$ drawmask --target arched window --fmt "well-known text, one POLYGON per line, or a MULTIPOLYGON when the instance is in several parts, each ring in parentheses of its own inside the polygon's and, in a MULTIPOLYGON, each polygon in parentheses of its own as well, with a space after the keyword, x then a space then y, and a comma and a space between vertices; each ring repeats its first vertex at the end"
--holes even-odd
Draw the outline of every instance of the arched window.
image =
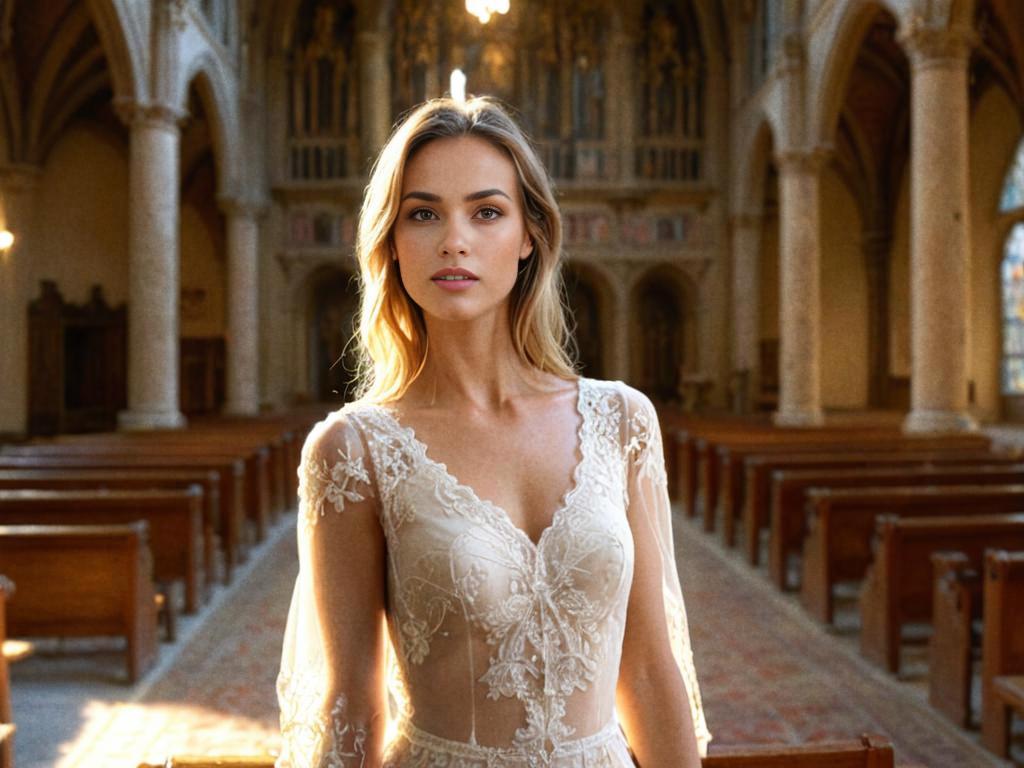
POLYGON ((640 104, 638 144, 636 150, 636 173, 639 178, 670 182, 699 181, 705 176, 703 157, 705 129, 706 59, 697 18, 691 3, 656 0, 645 5, 643 28, 647 31, 639 49, 640 104))
POLYGON ((289 99, 289 171, 292 178, 298 180, 333 180, 360 174, 357 77, 355 56, 355 7, 349 0, 305 0, 299 8, 290 58, 289 99))
POLYGON ((1024 209, 1024 139, 1019 146, 1013 163, 1007 175, 1000 201, 1000 211, 1005 212, 1010 212, 1016 209, 1024 209))
POLYGON ((1001 271, 1003 319, 1003 352, 1002 393, 1008 396, 1024 396, 1024 140, 1022 140, 1007 176, 1000 199, 1000 211, 1019 221, 1012 226, 1005 245, 1001 271))

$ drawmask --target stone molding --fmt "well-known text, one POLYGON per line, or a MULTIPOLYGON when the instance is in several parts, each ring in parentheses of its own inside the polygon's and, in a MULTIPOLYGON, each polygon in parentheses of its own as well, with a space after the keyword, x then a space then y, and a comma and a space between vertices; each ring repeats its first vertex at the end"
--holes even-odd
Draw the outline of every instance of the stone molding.
POLYGON ((42 171, 40 167, 28 164, 11 164, 0 166, 0 189, 6 192, 30 192, 35 189, 42 171))
POLYGON ((831 148, 826 147, 818 147, 810 149, 796 149, 786 150, 776 153, 774 158, 780 174, 792 173, 799 174, 819 174, 832 154, 831 148))
POLYGON ((269 205, 264 201, 244 198, 224 196, 217 199, 218 207, 225 216, 257 220, 263 217, 267 213, 269 205))
POLYGON ((189 116, 187 112, 169 104, 157 103, 142 103, 129 100, 114 100, 114 107, 115 111, 121 120, 130 128, 154 128, 177 132, 184 121, 189 116))
POLYGON ((966 67, 971 51, 978 44, 978 35, 974 30, 963 26, 945 27, 927 23, 921 16, 914 16, 906 21, 898 37, 899 41, 908 55, 913 70, 922 70, 936 67, 947 68, 961 68, 966 67))

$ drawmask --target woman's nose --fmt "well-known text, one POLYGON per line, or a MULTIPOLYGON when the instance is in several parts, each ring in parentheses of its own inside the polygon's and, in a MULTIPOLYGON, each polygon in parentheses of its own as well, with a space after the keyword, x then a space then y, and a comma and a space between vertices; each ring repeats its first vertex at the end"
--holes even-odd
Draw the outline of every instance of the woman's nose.
POLYGON ((444 234, 441 242, 440 255, 449 257, 453 255, 464 256, 468 254, 468 240, 465 231, 466 224, 461 222, 456 217, 451 219, 445 228, 444 234))

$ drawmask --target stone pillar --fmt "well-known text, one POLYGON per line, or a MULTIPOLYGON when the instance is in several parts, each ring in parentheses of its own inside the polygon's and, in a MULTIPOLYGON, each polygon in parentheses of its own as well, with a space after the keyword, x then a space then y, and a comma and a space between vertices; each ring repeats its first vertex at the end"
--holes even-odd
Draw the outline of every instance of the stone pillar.
POLYGON ((967 352, 970 284, 969 275, 970 243, 968 164, 968 65, 971 36, 965 31, 938 29, 921 24, 911 29, 902 37, 912 62, 911 149, 911 410, 903 424, 906 432, 958 432, 976 427, 967 410, 967 352))
POLYGON ((182 428, 186 423, 179 406, 179 311, 180 139, 179 124, 182 114, 167 105, 147 105, 130 108, 129 231, 128 369, 128 409, 119 414, 119 426, 125 430, 182 428))
POLYGON ((751 412, 757 389, 759 363, 761 251, 762 217, 758 214, 736 214, 731 221, 732 255, 732 379, 731 383, 734 411, 741 413, 751 412))
POLYGON ((221 207, 227 219, 227 270, 226 413, 242 415, 253 415, 259 412, 259 236, 258 222, 259 207, 248 201, 221 199, 221 207))
POLYGON ((779 406, 773 420, 779 426, 814 426, 823 423, 820 389, 820 224, 819 216, 820 174, 825 154, 819 151, 782 153, 778 157, 780 200, 780 348, 779 374, 780 380, 779 406))
POLYGON ((39 170, 28 165, 0 168, 0 229, 10 230, 16 239, 10 250, 0 255, 0 347, 3 351, 0 366, 0 435, 19 437, 28 433, 28 329, 27 306, 32 297, 29 263, 31 256, 30 235, 34 193, 39 170))
POLYGON ((392 121, 390 101, 391 97, 390 66, 387 34, 376 30, 362 30, 357 35, 360 81, 360 129, 364 155, 371 163, 384 146, 390 133, 392 121))
POLYGON ((868 402, 870 407, 881 408, 887 406, 889 373, 889 345, 890 325, 889 318, 890 256, 891 238, 886 230, 865 231, 860 244, 865 261, 867 278, 868 344, 869 377, 868 402))

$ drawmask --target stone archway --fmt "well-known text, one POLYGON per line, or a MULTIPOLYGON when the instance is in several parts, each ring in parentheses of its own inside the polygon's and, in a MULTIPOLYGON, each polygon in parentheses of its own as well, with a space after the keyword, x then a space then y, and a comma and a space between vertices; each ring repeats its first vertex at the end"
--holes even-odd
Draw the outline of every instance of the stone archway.
POLYGON ((609 365, 607 351, 608 335, 604 321, 609 315, 609 303, 606 286, 600 275, 588 266, 577 262, 568 262, 565 267, 564 280, 570 327, 576 342, 580 374, 590 378, 606 378, 609 365))
POLYGON ((631 383, 655 400, 668 401, 679 399, 681 384, 691 361, 697 359, 691 312, 692 303, 679 277, 670 268, 660 267, 652 270, 639 281, 633 291, 632 303, 633 311, 631 370, 631 383))

